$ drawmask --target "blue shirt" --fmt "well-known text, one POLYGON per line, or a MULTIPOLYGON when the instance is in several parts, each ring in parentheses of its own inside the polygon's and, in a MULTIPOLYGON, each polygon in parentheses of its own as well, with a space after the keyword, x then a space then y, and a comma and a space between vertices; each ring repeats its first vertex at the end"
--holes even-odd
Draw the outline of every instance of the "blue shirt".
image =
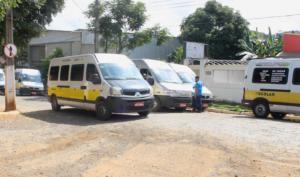
POLYGON ((196 93, 196 88, 199 88, 197 94, 197 96, 201 96, 202 94, 202 89, 203 83, 201 81, 197 81, 195 85, 195 91, 196 93))

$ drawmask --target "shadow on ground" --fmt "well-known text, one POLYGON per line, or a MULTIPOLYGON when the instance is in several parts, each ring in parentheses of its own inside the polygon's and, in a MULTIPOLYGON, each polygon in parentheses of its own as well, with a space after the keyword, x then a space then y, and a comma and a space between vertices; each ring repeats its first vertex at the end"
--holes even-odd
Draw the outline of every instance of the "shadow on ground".
POLYGON ((124 122, 135 121, 147 118, 148 117, 143 117, 138 115, 130 114, 113 114, 110 120, 104 121, 98 120, 96 116, 96 112, 95 111, 91 111, 79 109, 71 108, 64 108, 60 110, 62 111, 56 112, 50 110, 34 111, 30 112, 22 113, 24 116, 38 120, 44 121, 49 123, 74 125, 85 126, 101 124, 114 123, 124 122))

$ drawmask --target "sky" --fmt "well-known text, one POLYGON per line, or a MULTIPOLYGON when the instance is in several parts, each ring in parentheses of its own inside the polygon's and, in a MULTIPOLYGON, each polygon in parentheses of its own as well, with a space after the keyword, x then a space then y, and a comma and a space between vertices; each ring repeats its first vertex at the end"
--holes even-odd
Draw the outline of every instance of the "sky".
MULTIPOLYGON (((300 30, 300 0, 222 0, 217 0, 224 5, 231 7, 240 12, 242 16, 250 22, 249 29, 254 30, 258 27, 258 31, 268 33, 268 27, 271 27, 272 33, 282 32, 294 30, 300 30), (276 18, 264 18, 265 17, 273 17, 276 16, 276 18), (256 18, 262 18, 264 19, 254 19, 256 18)), ((184 18, 193 13, 198 8, 204 6, 207 0, 138 0, 146 4, 148 20, 143 28, 148 28, 153 27, 156 23, 165 28, 168 28, 173 36, 178 36, 180 33, 180 28, 179 26, 184 18)), ((80 28, 85 30, 89 21, 83 13, 94 0, 66 0, 65 7, 62 12, 58 14, 54 17, 52 23, 46 28, 50 30, 68 30, 72 31, 80 28)))

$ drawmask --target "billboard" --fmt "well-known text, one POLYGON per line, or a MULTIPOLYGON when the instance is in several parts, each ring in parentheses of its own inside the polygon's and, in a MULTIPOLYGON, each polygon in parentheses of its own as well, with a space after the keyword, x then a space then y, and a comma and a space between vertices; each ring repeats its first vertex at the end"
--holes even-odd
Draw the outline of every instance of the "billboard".
POLYGON ((205 46, 204 48, 205 44, 204 43, 188 42, 184 41, 186 42, 183 42, 183 54, 184 59, 188 58, 197 59, 203 59, 204 57, 204 52, 205 46))

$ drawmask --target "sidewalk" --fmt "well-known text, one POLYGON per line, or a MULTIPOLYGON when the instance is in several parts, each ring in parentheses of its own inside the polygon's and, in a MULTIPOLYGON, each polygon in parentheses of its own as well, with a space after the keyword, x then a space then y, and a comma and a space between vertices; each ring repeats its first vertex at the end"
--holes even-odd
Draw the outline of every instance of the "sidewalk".
POLYGON ((18 110, 14 111, 12 111, 6 112, 4 108, 2 107, 0 107, 0 118, 6 118, 4 117, 19 115, 20 113, 18 110))

